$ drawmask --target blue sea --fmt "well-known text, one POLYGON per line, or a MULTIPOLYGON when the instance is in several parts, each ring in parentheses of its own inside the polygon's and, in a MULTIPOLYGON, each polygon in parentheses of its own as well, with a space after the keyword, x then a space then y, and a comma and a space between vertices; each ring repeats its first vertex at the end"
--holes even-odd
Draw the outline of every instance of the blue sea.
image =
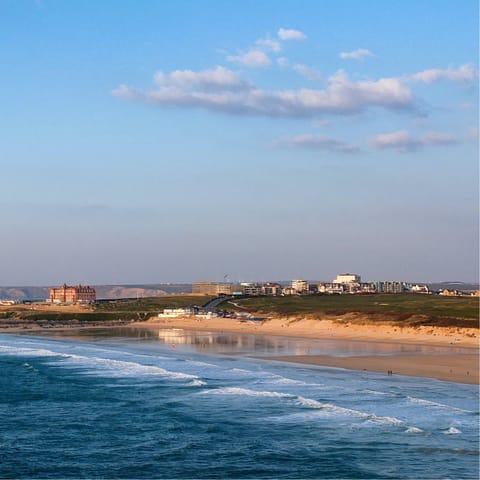
MULTIPOLYGON (((0 335, 0 478, 225 479, 461 479, 478 478, 479 458, 479 387, 422 378, 292 364, 270 360, 268 355, 318 353, 343 355, 380 353, 386 357, 400 347, 349 342, 320 341, 175 330, 124 329, 47 335, 0 335)), ((411 346, 403 353, 410 353, 418 347, 411 346)))

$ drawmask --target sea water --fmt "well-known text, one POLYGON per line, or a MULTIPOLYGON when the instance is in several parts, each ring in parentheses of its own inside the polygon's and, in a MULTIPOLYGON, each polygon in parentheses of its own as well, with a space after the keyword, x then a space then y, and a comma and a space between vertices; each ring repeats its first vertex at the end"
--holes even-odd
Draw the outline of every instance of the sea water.
POLYGON ((211 334, 190 334, 180 331, 137 332, 133 337, 123 333, 99 335, 98 331, 93 336, 84 334, 75 338, 14 335, 0 335, 0 478, 182 478, 419 479, 457 479, 478 478, 479 420, 478 386, 429 379, 290 364, 249 358, 247 354, 272 353, 331 353, 335 343, 268 340, 260 337, 211 334))

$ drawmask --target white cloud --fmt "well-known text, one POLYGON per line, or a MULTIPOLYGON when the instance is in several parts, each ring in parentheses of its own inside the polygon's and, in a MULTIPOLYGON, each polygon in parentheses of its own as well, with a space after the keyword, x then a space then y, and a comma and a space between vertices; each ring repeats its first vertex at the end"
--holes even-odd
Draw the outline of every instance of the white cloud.
POLYGON ((331 151, 342 153, 356 153, 360 152, 360 148, 342 141, 324 135, 302 134, 275 142, 276 145, 286 145, 290 147, 301 148, 307 148, 331 151))
POLYGON ((233 55, 227 56, 227 61, 239 63, 248 67, 265 67, 271 65, 271 60, 263 51, 259 50, 250 50, 248 52, 234 56, 233 55))
POLYGON ((444 79, 456 82, 462 82, 466 83, 478 78, 478 70, 477 72, 472 64, 465 64, 456 69, 450 67, 446 69, 428 69, 417 73, 407 77, 410 81, 429 84, 436 81, 444 79))
POLYGON ((372 144, 376 147, 382 149, 395 149, 401 152, 413 151, 426 146, 441 146, 452 145, 458 143, 458 139, 454 136, 449 134, 437 132, 431 132, 426 134, 419 138, 412 137, 406 130, 398 131, 376 135, 372 140, 372 144))
POLYGON ((431 132, 426 134, 421 137, 420 141, 422 145, 451 145, 457 143, 458 141, 456 137, 450 134, 438 132, 431 132))
POLYGON ((157 86, 154 90, 145 92, 122 85, 112 92, 115 96, 144 101, 159 106, 194 107, 233 113, 244 113, 268 116, 303 117, 312 117, 328 113, 333 114, 356 114, 372 108, 382 108, 394 111, 411 111, 416 109, 411 91, 397 78, 385 78, 369 81, 351 81, 344 72, 338 72, 329 78, 327 89, 264 90, 242 80, 227 68, 215 75, 210 71, 184 74, 156 75, 157 86), (186 78, 191 79, 186 84, 186 78), (166 78, 168 82, 163 84, 166 78))
POLYGON ((280 42, 268 38, 262 39, 264 38, 261 38, 256 41, 256 45, 266 51, 271 51, 277 53, 281 51, 282 49, 280 42))
POLYGON ((343 59, 363 60, 367 57, 369 57, 373 56, 373 53, 367 49, 365 49, 361 48, 350 52, 341 52, 339 56, 343 59))
POLYGON ((128 99, 136 99, 142 96, 143 94, 142 92, 127 86, 128 85, 122 84, 116 88, 111 91, 111 94, 114 96, 123 98, 128 99))
POLYGON ((297 30, 280 28, 278 31, 278 37, 282 40, 286 41, 291 40, 302 40, 306 39, 306 35, 302 32, 297 30))
POLYGON ((321 75, 314 69, 303 64, 295 64, 293 68, 296 71, 301 75, 306 78, 313 81, 321 79, 321 75))
POLYGON ((212 69, 196 72, 189 70, 177 70, 165 75, 161 70, 154 75, 154 80, 157 85, 161 87, 166 87, 171 86, 184 88, 188 89, 192 88, 211 89, 221 88, 226 89, 242 89, 249 88, 250 84, 240 78, 237 74, 222 66, 218 66, 212 69))

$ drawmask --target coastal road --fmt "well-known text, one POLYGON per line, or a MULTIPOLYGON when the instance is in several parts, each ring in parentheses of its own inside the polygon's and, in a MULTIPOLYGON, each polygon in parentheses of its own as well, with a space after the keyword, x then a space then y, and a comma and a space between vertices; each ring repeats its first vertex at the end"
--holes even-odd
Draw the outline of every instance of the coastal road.
POLYGON ((202 306, 202 308, 208 311, 212 311, 216 309, 220 304, 227 300, 229 300, 234 298, 236 297, 230 296, 220 296, 211 300, 202 306))

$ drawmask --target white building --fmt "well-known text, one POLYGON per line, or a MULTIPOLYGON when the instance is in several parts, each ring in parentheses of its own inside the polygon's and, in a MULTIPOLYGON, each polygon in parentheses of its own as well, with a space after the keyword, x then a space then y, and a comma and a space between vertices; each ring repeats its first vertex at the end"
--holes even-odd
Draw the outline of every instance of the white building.
POLYGON ((308 292, 308 287, 309 289, 308 283, 306 280, 296 279, 291 281, 291 285, 292 289, 296 291, 296 293, 301 293, 308 292))
POLYGON ((340 284, 342 284, 361 283, 361 279, 360 275, 359 275, 347 273, 345 274, 339 274, 333 282, 333 283, 340 284))
POLYGON ((195 315, 195 310, 191 308, 164 308, 163 313, 159 313, 158 316, 160 318, 174 318, 178 317, 191 316, 195 315))

